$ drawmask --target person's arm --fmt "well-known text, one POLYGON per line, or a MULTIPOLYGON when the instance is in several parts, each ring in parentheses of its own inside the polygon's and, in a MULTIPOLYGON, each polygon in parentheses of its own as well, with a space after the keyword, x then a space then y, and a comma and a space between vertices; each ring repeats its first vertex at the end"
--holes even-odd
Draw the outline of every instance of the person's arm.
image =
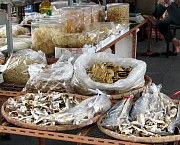
POLYGON ((173 2, 175 1, 173 0, 158 0, 158 4, 160 4, 166 7, 170 6, 172 3, 173 2))

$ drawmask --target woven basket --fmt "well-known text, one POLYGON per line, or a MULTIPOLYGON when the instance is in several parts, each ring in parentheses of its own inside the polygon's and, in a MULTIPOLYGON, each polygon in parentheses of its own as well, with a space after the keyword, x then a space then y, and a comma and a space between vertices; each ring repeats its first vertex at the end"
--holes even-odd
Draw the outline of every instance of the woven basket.
MULTIPOLYGON (((124 91, 123 93, 123 90, 120 94, 114 95, 107 95, 109 96, 111 100, 121 99, 122 98, 130 95, 134 95, 141 92, 147 88, 147 86, 151 85, 152 81, 152 79, 147 75, 146 74, 144 78, 145 80, 145 85, 144 86, 137 89, 136 89, 129 91, 124 91)), ((74 94, 74 95, 83 99, 86 99, 90 97, 91 96, 85 96, 77 94, 74 94)))
MULTIPOLYGON (((14 119, 11 118, 5 110, 5 106, 7 102, 7 101, 2 105, 1 112, 3 116, 8 122, 20 127, 32 129, 42 130, 49 131, 64 131, 76 129, 84 127, 94 123, 99 119, 101 115, 99 114, 83 123, 84 124, 78 125, 56 125, 52 126, 48 125, 38 125, 31 123, 25 123, 25 122, 14 119)), ((82 99, 77 97, 77 99, 83 100, 82 99)), ((68 95, 73 95, 74 97, 74 94, 70 94, 68 95)))
POLYGON ((152 137, 154 136, 148 137, 142 137, 130 136, 122 134, 120 134, 118 133, 105 128, 101 125, 102 120, 105 116, 106 114, 102 116, 102 118, 101 116, 97 123, 98 127, 100 130, 102 132, 108 135, 109 136, 110 136, 117 139, 126 141, 131 142, 146 143, 158 143, 173 142, 180 141, 180 135, 172 135, 157 137, 152 137))

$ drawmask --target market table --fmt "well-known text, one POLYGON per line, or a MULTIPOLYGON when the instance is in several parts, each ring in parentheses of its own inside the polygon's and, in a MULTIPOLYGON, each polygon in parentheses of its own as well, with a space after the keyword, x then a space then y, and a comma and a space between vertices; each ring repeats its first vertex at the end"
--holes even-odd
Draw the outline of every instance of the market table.
MULTIPOLYGON (((28 136, 34 137, 38 139, 38 145, 45 145, 45 139, 50 139, 62 141, 73 142, 80 144, 89 144, 108 145, 148 145, 144 143, 145 144, 140 143, 128 142, 115 139, 106 135, 99 130, 96 124, 96 123, 92 125, 79 129, 68 131, 59 132, 49 131, 42 131, 33 129, 29 129, 18 127, 14 125, 7 123, 5 119, 3 118, 1 114, 0 115, 0 133, 6 133, 19 135, 28 136)), ((0 90, 0 109, 2 104, 2 103, 8 99, 10 97, 15 97, 23 94, 20 92, 4 91, 0 90)), ((180 140, 179 139, 175 137, 176 140, 180 140)))
POLYGON ((105 43, 99 48, 97 48, 97 52, 102 52, 108 49, 109 48, 111 48, 112 52, 113 53, 115 54, 116 52, 115 51, 116 47, 115 49, 115 44, 119 41, 125 38, 126 36, 131 35, 132 35, 132 58, 136 58, 136 54, 137 38, 137 30, 142 26, 148 22, 147 18, 146 20, 144 20, 140 23, 136 25, 128 30, 125 31, 121 31, 123 32, 115 36, 116 37, 112 39, 112 40, 105 43))

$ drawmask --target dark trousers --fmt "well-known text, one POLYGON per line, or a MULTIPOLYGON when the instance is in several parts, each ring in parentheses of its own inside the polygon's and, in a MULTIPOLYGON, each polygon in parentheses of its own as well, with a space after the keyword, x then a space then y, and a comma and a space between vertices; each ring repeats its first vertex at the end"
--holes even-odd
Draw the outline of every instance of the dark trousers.
POLYGON ((157 3, 156 8, 152 15, 157 19, 161 19, 160 18, 164 13, 167 9, 168 13, 169 16, 168 17, 160 21, 158 25, 158 29, 160 32, 164 37, 167 42, 167 37, 169 37, 170 42, 174 37, 175 39, 175 37, 172 32, 168 32, 168 28, 170 24, 178 24, 175 22, 176 21, 172 19, 173 17, 175 20, 174 16, 176 17, 176 15, 180 15, 180 13, 178 13, 172 9, 176 7, 174 5, 169 7, 170 8, 167 8, 159 4, 158 5, 157 3))

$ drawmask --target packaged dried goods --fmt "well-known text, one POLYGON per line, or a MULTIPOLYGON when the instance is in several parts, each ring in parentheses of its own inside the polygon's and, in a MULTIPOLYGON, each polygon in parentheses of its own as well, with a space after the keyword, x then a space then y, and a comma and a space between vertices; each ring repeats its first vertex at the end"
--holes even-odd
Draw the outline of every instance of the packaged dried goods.
POLYGON ((97 23, 92 23, 88 25, 85 25, 85 31, 99 30, 99 39, 100 41, 105 39, 111 35, 114 34, 114 23, 112 22, 95 22, 97 23))
POLYGON ((93 7, 81 5, 79 6, 74 6, 76 7, 83 10, 84 14, 84 24, 90 24, 91 22, 92 8, 93 7))
POLYGON ((54 32, 54 31, 63 32, 67 32, 67 21, 63 19, 64 20, 53 21, 55 20, 50 21, 46 20, 44 21, 42 20, 38 22, 32 23, 32 28, 31 32, 32 38, 32 46, 33 50, 40 50, 44 52, 46 54, 54 54, 55 50, 55 45, 52 40, 52 36, 54 32))
POLYGON ((86 95, 90 95, 94 93, 94 92, 90 90, 94 90, 98 89, 107 93, 108 94, 118 94, 124 91, 130 90, 144 86, 145 80, 144 81, 144 77, 146 70, 146 63, 140 60, 135 59, 131 58, 120 58, 118 55, 102 52, 93 54, 89 53, 85 53, 78 57, 74 64, 74 73, 72 81, 72 86, 73 84, 76 93, 86 95), (102 82, 94 81, 94 80, 90 78, 94 76, 88 75, 88 69, 92 67, 95 64, 99 64, 97 63, 101 64, 105 64, 105 65, 101 65, 101 67, 105 67, 106 73, 102 73, 103 69, 99 66, 93 69, 95 75, 97 75, 96 78, 105 78, 108 80, 102 82), (115 73, 112 70, 113 66, 112 64, 119 66, 116 69, 121 73, 119 77, 117 74, 117 78, 119 78, 122 76, 127 76, 126 78, 117 80, 116 82, 112 82, 113 77, 115 73), (122 67, 128 69, 129 74, 126 72, 120 72, 122 71, 122 67), (101 69, 96 69, 99 68, 101 69), (109 82, 111 83, 106 83, 109 82))
POLYGON ((77 25, 76 20, 77 19, 73 16, 66 16, 58 15, 54 15, 52 16, 46 17, 39 20, 52 21, 58 21, 60 26, 62 29, 60 29, 60 31, 69 33, 73 33, 76 32, 77 25))
POLYGON ((100 6, 96 4, 82 4, 82 6, 90 6, 92 8, 91 19, 92 24, 94 22, 98 22, 99 20, 99 14, 100 6))
POLYGON ((82 48, 85 44, 94 46, 95 45, 98 43, 99 39, 98 40, 99 36, 99 31, 94 30, 89 32, 75 33, 69 33, 55 32, 54 36, 53 41, 54 42, 56 47, 65 48, 82 48))
POLYGON ((1 51, 0 54, 0 65, 4 64, 5 62, 5 57, 3 53, 1 51))
POLYGON ((7 67, 3 73, 3 77, 5 82, 23 83, 24 85, 27 82, 30 76, 29 77, 28 69, 30 64, 39 63, 45 63, 46 65, 46 59, 45 54, 40 51, 37 52, 30 49, 25 49, 27 50, 22 50, 18 51, 11 56, 8 60, 6 66, 7 64, 7 67))
MULTIPOLYGON (((29 34, 30 33, 28 29, 23 27, 19 25, 12 25, 12 33, 13 37, 17 37, 18 35, 22 35, 29 34)), ((6 34, 6 27, 7 26, 4 25, 0 26, 0 38, 6 38, 7 37, 6 34)))
POLYGON ((111 3, 113 4, 108 4, 107 7, 107 21, 112 22, 123 24, 128 24, 129 22, 129 4, 127 3, 111 3))
POLYGON ((80 9, 76 7, 64 7, 59 10, 59 14, 62 16, 66 16, 64 17, 68 16, 72 17, 71 16, 75 17, 77 26, 76 31, 77 32, 82 32, 84 28, 84 13, 83 9, 80 9))
POLYGON ((66 92, 73 92, 72 88, 70 84, 73 73, 73 66, 70 61, 68 61, 62 62, 60 58, 57 62, 51 65, 38 64, 34 64, 30 65, 28 71, 30 75, 30 78, 26 84, 26 85, 24 89, 25 92, 31 92, 36 93, 39 91, 45 93, 49 91, 66 92))

